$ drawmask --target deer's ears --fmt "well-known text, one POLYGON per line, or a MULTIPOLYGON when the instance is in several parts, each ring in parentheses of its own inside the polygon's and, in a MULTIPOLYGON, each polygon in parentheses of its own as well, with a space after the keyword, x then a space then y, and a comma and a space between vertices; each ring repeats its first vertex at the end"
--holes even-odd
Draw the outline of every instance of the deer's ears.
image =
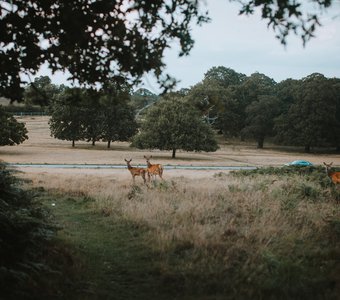
POLYGON ((132 161, 132 159, 131 159, 128 161, 127 159, 123 159, 128 163, 132 161))

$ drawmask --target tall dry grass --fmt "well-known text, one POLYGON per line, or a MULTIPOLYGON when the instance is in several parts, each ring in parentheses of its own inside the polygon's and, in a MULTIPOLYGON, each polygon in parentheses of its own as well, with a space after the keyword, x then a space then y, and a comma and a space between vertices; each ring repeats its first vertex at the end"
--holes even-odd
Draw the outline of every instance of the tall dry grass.
POLYGON ((197 278, 206 278, 204 287, 238 294, 255 295, 262 297, 274 293, 283 294, 282 299, 309 295, 316 296, 316 289, 329 296, 334 296, 334 288, 340 281, 332 275, 339 266, 334 263, 339 257, 340 210, 336 198, 339 194, 332 187, 306 177, 291 174, 283 176, 264 175, 258 176, 234 176, 221 173, 213 177, 197 180, 179 177, 147 187, 141 184, 132 185, 130 180, 115 181, 107 177, 98 178, 89 176, 75 177, 42 174, 33 176, 33 184, 59 193, 93 198, 93 210, 106 217, 119 218, 149 230, 149 242, 159 254, 165 258, 164 265, 159 267, 167 274, 182 274, 184 285, 195 286, 197 278), (331 290, 330 281, 335 284, 331 290))

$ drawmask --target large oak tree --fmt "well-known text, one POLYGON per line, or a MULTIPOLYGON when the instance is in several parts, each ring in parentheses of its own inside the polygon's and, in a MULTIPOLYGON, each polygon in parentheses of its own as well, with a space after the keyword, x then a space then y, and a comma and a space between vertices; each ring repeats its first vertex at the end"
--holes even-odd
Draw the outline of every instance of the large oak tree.
POLYGON ((148 111, 142 124, 140 133, 134 137, 132 146, 143 149, 149 149, 172 150, 172 158, 175 158, 177 150, 181 149, 187 151, 204 151, 209 152, 216 151, 218 148, 214 133, 209 124, 207 124, 201 116, 199 111, 182 98, 172 98, 157 102, 148 111))

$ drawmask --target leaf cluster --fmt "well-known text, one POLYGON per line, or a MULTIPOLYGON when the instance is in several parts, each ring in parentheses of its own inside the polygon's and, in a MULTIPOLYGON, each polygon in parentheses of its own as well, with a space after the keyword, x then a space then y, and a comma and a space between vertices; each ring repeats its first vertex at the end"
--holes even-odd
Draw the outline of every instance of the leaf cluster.
POLYGON ((0 235, 0 284, 1 296, 5 299, 38 299, 40 296, 37 288, 44 280, 44 275, 54 272, 49 265, 43 260, 48 243, 54 235, 56 228, 48 221, 49 217, 49 213, 33 200, 33 195, 21 189, 18 184, 18 180, 2 164, 0 167, 0 224, 1 228, 0 235))
POLYGON ((6 112, 2 106, 0 106, 0 146, 9 145, 13 146, 11 145, 19 144, 23 142, 28 138, 27 134, 27 130, 24 123, 21 123, 16 120, 10 113, 6 112))
POLYGON ((276 33, 276 37, 283 45, 287 45, 287 37, 292 32, 301 37, 304 45, 313 37, 317 27, 321 26, 319 19, 319 12, 331 6, 333 0, 312 0, 313 6, 309 7, 302 1, 293 1, 289 0, 277 1, 271 0, 267 1, 250 0, 252 1, 243 1, 241 11, 240 9, 240 14, 247 14, 245 15, 253 14, 257 8, 260 8, 262 18, 267 20, 267 25, 273 29, 276 33))
POLYGON ((181 149, 187 151, 216 151, 218 147, 212 128, 201 118, 199 113, 194 107, 184 100, 180 98, 174 98, 170 98, 161 100, 151 107, 147 113, 141 127, 140 133, 134 137, 131 145, 142 149, 149 149, 172 150, 174 158, 176 150, 181 149))
POLYGON ((76 80, 81 84, 93 85, 119 79, 123 75, 137 80, 145 72, 153 71, 159 79, 165 64, 162 60, 164 51, 172 40, 177 40, 180 46, 180 55, 187 55, 194 44, 190 34, 190 24, 195 20, 198 25, 208 21, 206 15, 200 13, 198 1, 180 0, 165 1, 149 0, 138 1, 84 0, 33 1, 19 0, 8 1, 4 0, 0 2, 0 35, 1 39, 0 56, 0 94, 12 100, 21 99, 23 93, 21 73, 32 74, 36 73, 41 65, 46 63, 52 71, 69 71, 71 80, 76 80))
POLYGON ((40 76, 35 79, 32 83, 25 87, 23 98, 26 106, 37 105, 44 107, 48 106, 59 93, 62 92, 65 87, 64 85, 59 86, 52 84, 51 79, 47 76, 40 76))
MULTIPOLYGON (((12 100, 21 100, 24 92, 22 74, 35 74, 44 63, 53 71, 67 71, 70 75, 69 79, 82 84, 93 86, 114 80, 118 81, 124 76, 137 83, 144 73, 152 71, 156 76, 160 85, 165 91, 175 85, 176 80, 167 74, 162 76, 165 66, 163 59, 164 52, 175 39, 179 43, 179 56, 188 55, 194 44, 191 32, 191 24, 200 25, 209 21, 208 13, 201 10, 201 1, 181 0, 160 1, 156 0, 127 1, 123 0, 102 0, 98 1, 88 0, 29 1, 25 0, 0 0, 0 95, 12 100)), ((301 1, 246 0, 241 2, 240 14, 253 14, 258 7, 262 14, 262 18, 267 20, 268 26, 273 28, 282 44, 286 44, 288 35, 292 32, 301 37, 304 44, 313 36, 319 24, 319 13, 332 5, 333 0, 312 0, 316 10, 311 9, 301 1)))

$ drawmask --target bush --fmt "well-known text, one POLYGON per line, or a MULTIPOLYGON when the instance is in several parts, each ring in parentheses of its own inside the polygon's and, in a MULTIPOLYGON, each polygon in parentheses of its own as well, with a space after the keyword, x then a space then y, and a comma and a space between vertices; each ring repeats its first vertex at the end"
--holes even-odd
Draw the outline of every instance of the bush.
POLYGON ((17 179, 6 169, 4 165, 0 165, 0 225, 1 229, 0 234, 0 287, 2 299, 42 299, 43 295, 42 286, 47 274, 53 273, 51 266, 45 261, 47 254, 47 247, 55 233, 55 227, 48 222, 49 214, 37 203, 33 201, 33 195, 19 188, 17 179))

